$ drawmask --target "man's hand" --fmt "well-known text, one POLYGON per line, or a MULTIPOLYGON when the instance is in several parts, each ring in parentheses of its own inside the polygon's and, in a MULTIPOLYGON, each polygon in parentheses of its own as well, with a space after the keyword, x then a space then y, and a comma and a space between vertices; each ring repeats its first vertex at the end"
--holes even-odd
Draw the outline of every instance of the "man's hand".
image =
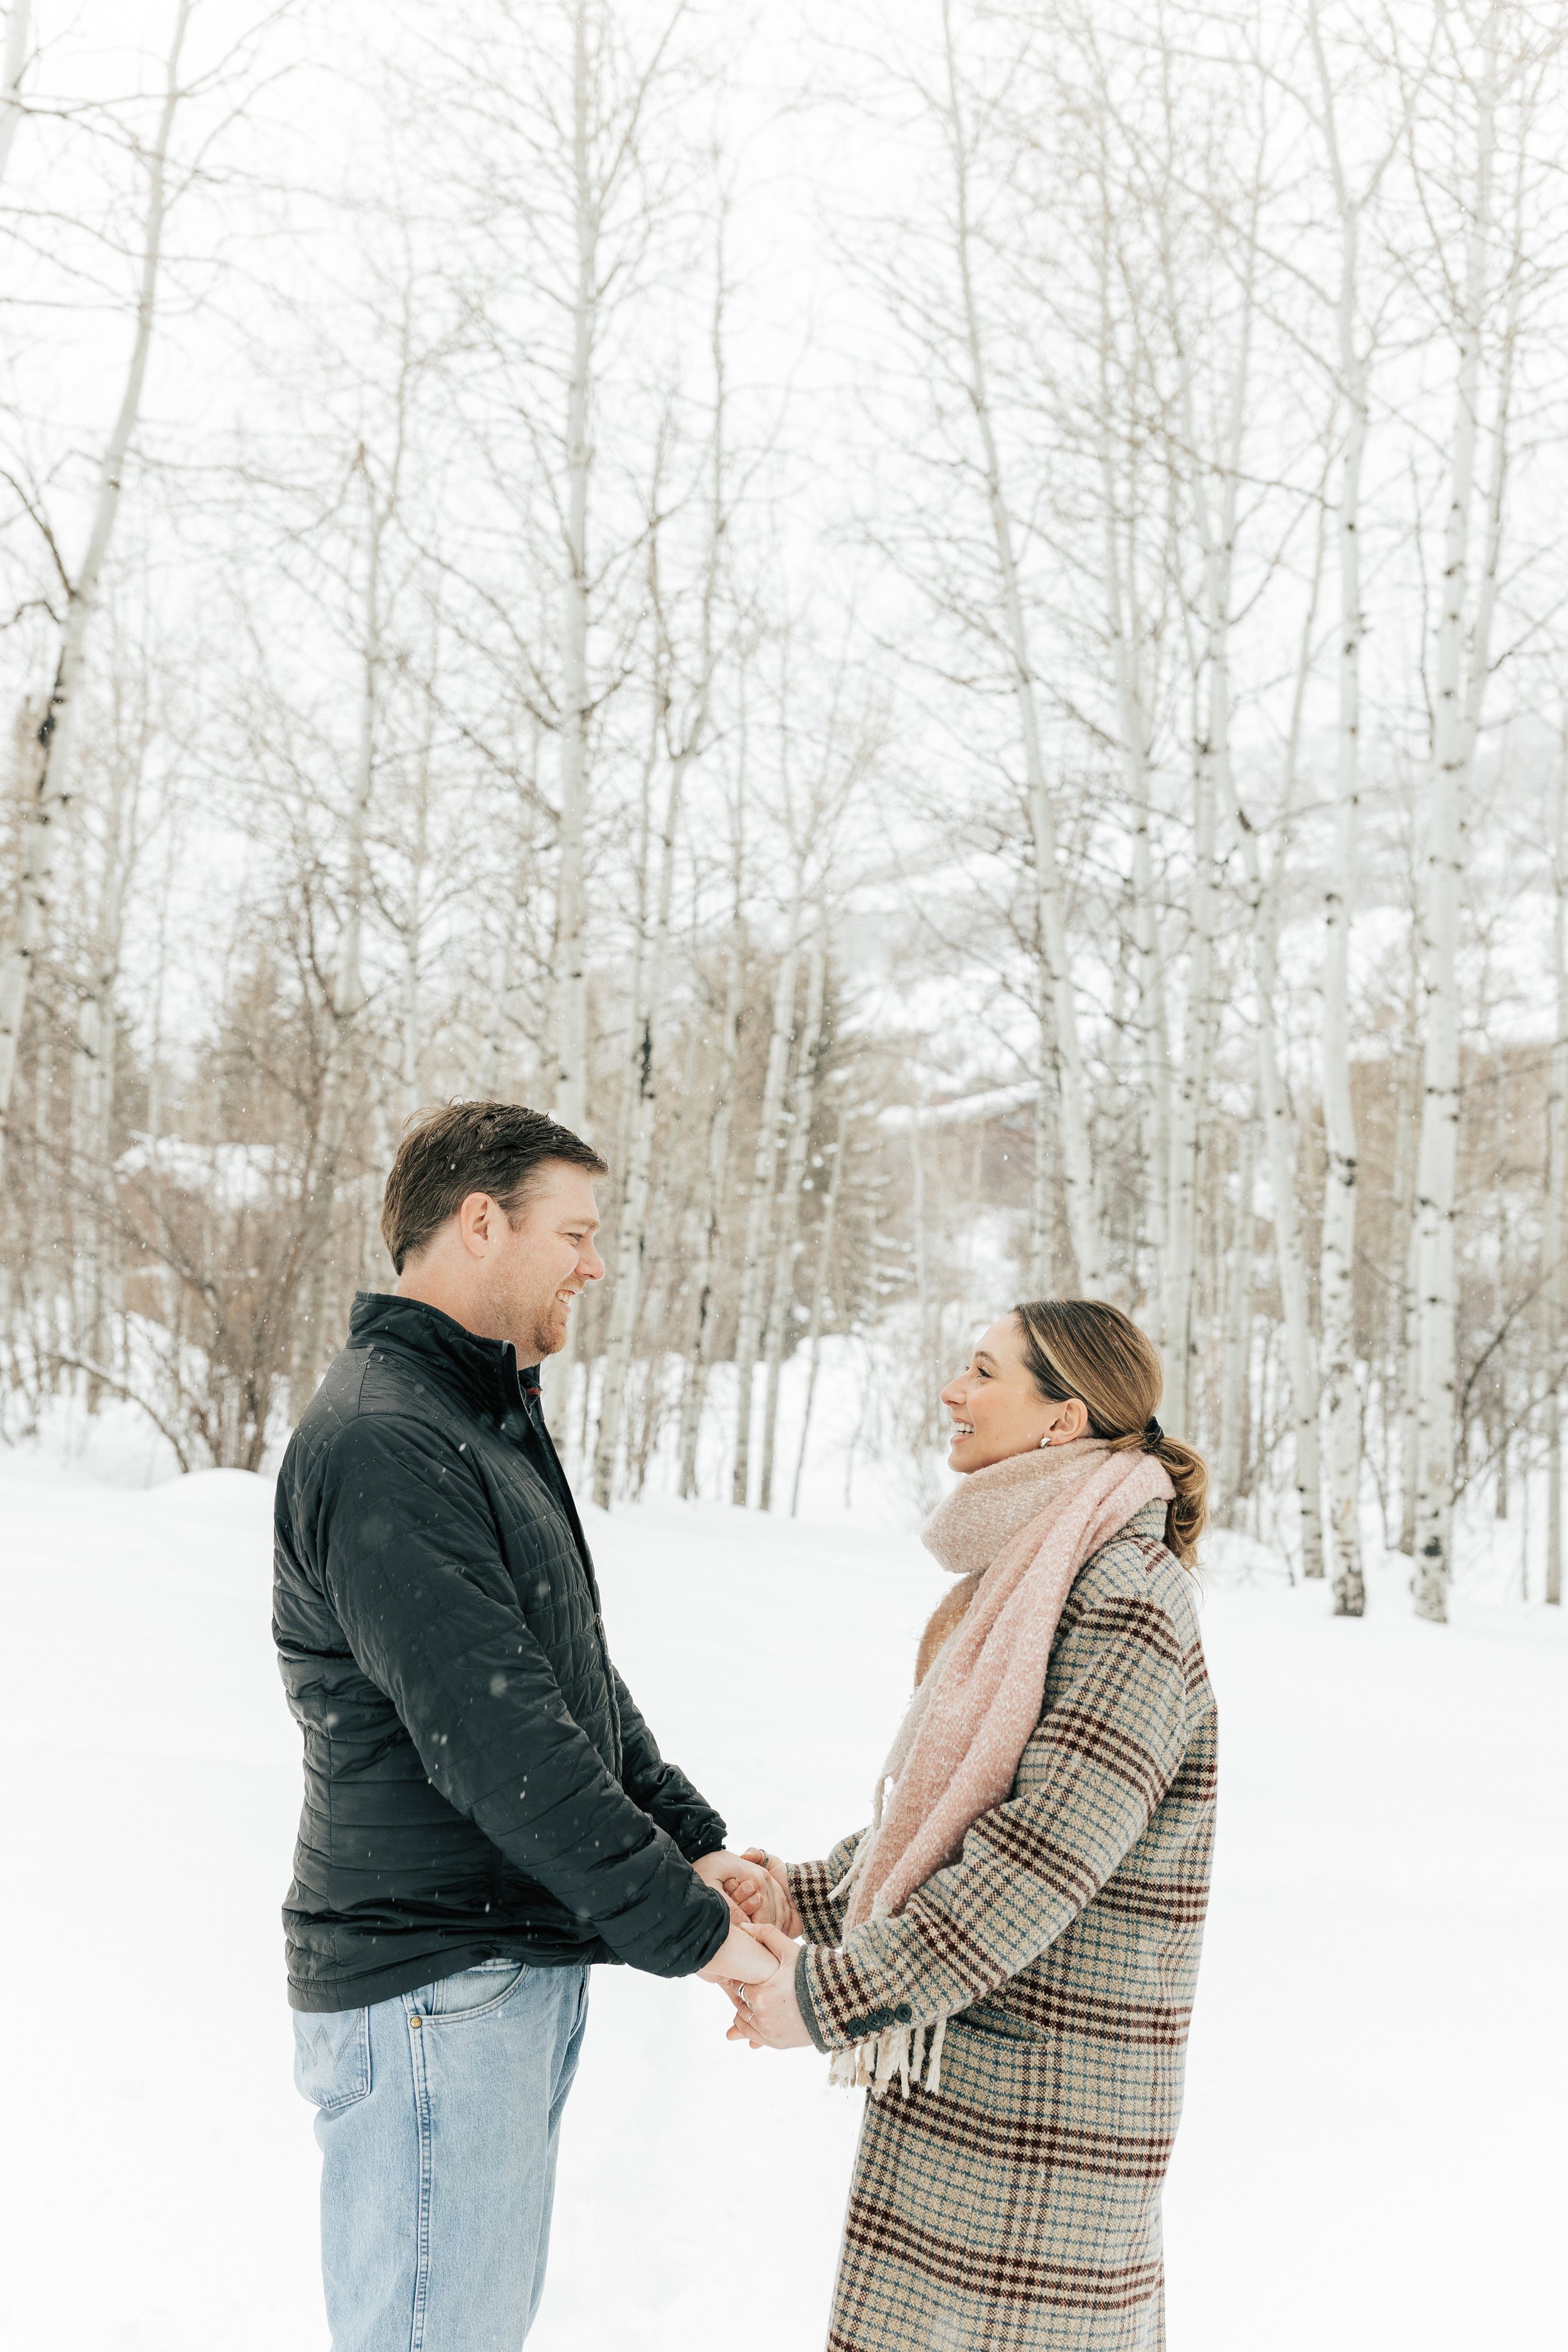
POLYGON ((692 1866, 704 1883, 723 1892, 730 1903, 732 1919, 742 1918, 752 1924, 764 1919, 781 1925, 776 1886, 765 1865, 766 1857, 754 1853, 745 1856, 721 1850, 701 1856, 692 1866))
POLYGON ((804 1936, 804 1927, 790 1893, 786 1865, 781 1859, 763 1849, 746 1849, 745 1861, 762 1864, 766 1874, 768 1900, 758 1916, 780 1929, 786 1937, 798 1939, 804 1936))
POLYGON ((764 1925, 754 1930, 753 1940, 775 1956, 776 1972, 763 1982, 728 1989, 737 2015, 725 2038, 746 2041, 752 2048, 789 2049, 812 2046, 812 2038, 801 2015, 795 1991, 795 1969, 802 1947, 771 1926, 764 1925))
POLYGON ((735 2000, 738 1988, 756 1985, 772 1979, 778 1971, 779 1961, 771 1948, 742 1923, 732 1926, 724 1943, 710 1961, 697 1972, 702 1979, 722 1984, 735 2000))

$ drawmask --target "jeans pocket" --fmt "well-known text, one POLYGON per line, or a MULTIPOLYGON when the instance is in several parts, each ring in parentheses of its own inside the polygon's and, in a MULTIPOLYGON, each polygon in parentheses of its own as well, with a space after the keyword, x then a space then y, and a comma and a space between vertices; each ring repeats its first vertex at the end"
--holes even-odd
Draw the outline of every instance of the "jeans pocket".
POLYGON ((335 2112, 368 2096, 371 2087, 369 2011, 363 2007, 352 2011, 321 2014, 293 2011, 295 2048, 295 2084, 301 2095, 322 2113, 335 2112))
POLYGON ((432 2019, 466 2017, 494 2010, 511 1995, 524 1977, 531 1973, 526 1963, 511 1959, 494 1959, 458 1972, 434 1983, 411 1998, 418 2009, 432 2019))

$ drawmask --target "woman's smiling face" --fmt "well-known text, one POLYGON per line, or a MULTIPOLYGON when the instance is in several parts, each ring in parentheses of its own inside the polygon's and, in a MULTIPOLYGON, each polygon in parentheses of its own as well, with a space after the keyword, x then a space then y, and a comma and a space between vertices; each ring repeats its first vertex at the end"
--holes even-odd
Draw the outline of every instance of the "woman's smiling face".
POLYGON ((1018 1321, 1011 1313, 994 1323, 975 1344, 969 1367, 944 1388, 940 1398, 952 1417, 953 1428, 948 1460, 952 1470, 968 1473, 1047 1444, 1066 1443, 1083 1434, 1088 1425, 1088 1411, 1079 1398, 1057 1402, 1042 1397, 1023 1357, 1018 1321))

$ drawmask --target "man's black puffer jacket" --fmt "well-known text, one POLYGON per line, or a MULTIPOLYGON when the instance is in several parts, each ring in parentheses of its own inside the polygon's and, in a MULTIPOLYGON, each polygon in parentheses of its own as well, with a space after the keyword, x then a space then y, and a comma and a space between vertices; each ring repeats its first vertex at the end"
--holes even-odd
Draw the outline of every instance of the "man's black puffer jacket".
POLYGON ((549 1965, 619 1960, 669 1978, 700 1969, 728 1933, 728 1906, 688 1865, 725 1843, 724 1822, 660 1752, 608 1656, 593 1568, 568 1487, 515 1352, 413 1299, 361 1295, 349 1338, 289 1444, 278 1482, 274 1633, 290 1706, 304 1733, 305 1800, 285 1921, 292 2006, 326 2012, 373 2003, 497 1956, 549 1965))

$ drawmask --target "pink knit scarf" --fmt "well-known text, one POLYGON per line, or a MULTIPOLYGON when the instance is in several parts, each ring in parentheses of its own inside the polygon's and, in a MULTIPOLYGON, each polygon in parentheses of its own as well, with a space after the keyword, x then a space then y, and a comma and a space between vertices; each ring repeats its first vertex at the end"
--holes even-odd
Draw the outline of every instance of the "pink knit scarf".
MULTIPOLYGON (((970 1825, 1009 1796, 1024 1749, 1040 1717, 1050 1651, 1064 1605, 1080 1568, 1147 1504, 1172 1499, 1174 1489, 1162 1463, 1142 1452, 1110 1453, 1104 1440, 1086 1439, 1012 1457, 973 1473, 939 1507, 923 1534, 928 1547, 951 1571, 981 1575, 973 1598, 915 1693, 878 1781, 871 1822, 843 1884, 853 1890, 846 1918, 846 1937, 870 1918, 897 1914, 916 1887, 958 1855, 970 1825)), ((838 2071, 841 2079, 872 2083, 892 2071, 919 2074, 918 2053, 900 2035, 902 2047, 838 2071)))

